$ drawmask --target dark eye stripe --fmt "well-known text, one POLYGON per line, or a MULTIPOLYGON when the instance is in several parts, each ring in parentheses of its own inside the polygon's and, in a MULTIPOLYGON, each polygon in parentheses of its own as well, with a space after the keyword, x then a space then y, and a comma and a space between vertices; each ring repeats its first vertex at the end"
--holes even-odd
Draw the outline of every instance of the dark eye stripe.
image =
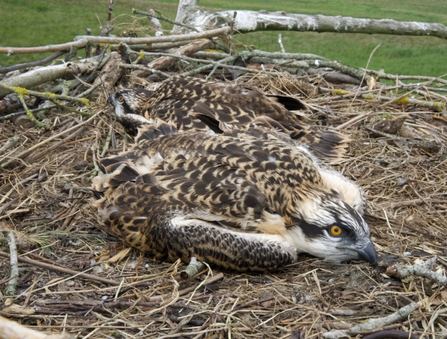
POLYGON ((124 101, 120 101, 121 104, 123 108, 125 114, 129 114, 131 113, 133 114, 134 112, 130 107, 125 100, 124 101))

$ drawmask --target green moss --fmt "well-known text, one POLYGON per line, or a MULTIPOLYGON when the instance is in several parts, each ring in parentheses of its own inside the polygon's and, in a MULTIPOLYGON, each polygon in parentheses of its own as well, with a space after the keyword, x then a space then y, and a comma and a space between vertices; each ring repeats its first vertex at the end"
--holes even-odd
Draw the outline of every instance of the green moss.
POLYGON ((335 89, 331 91, 333 92, 333 93, 337 95, 342 95, 349 94, 350 92, 350 91, 339 89, 335 89))
POLYGON ((16 93, 18 93, 16 94, 23 97, 23 95, 27 95, 29 93, 27 89, 26 88, 18 87, 10 87, 10 89, 16 93))
POLYGON ((408 97, 403 97, 401 98, 400 98, 394 101, 395 103, 403 105, 407 103, 408 103, 409 99, 408 97))

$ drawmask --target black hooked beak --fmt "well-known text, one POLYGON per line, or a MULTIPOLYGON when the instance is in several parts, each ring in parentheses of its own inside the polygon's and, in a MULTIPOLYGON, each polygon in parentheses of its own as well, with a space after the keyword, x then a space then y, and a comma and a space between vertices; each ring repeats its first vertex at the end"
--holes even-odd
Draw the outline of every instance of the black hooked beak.
POLYGON ((113 94, 109 96, 107 102, 110 104, 114 105, 114 102, 113 97, 114 99, 114 94, 113 94))
POLYGON ((359 259, 369 262, 374 268, 377 266, 377 255, 374 247, 372 243, 372 242, 369 241, 367 245, 363 248, 359 250, 356 250, 359 259))

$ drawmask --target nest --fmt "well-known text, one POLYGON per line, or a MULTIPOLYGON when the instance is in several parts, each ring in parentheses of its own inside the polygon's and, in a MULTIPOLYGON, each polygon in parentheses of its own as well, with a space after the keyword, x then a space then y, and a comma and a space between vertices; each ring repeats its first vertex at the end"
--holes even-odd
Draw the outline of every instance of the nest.
MULTIPOLYGON (((90 110, 101 113, 79 128, 73 128, 87 119, 55 108, 48 119, 53 128, 50 132, 35 128, 24 129, 6 121, 0 125, 0 146, 18 136, 17 142, 0 154, 0 164, 10 163, 0 171, 0 225, 15 235, 19 253, 37 262, 60 266, 115 281, 113 285, 20 262, 17 295, 6 305, 0 306, 0 315, 11 317, 29 327, 48 332, 58 331, 89 338, 318 338, 332 329, 350 330, 349 335, 365 335, 371 331, 352 331, 353 326, 367 319, 384 317, 412 303, 422 301, 421 307, 397 323, 378 326, 378 331, 391 330, 438 336, 447 335, 445 313, 435 312, 447 302, 447 292, 441 283, 418 276, 402 279, 390 276, 387 268, 396 264, 414 264, 417 259, 426 260, 435 256, 442 270, 447 264, 447 193, 446 178, 447 162, 442 146, 447 140, 447 123, 444 117, 432 108, 409 103, 385 102, 377 98, 337 97, 320 75, 305 79, 289 76, 277 78, 244 75, 236 81, 269 93, 293 95, 304 100, 309 107, 305 114, 308 123, 328 129, 337 128, 352 138, 347 157, 336 169, 362 186, 368 194, 368 212, 366 216, 379 257, 378 268, 373 268, 366 263, 354 262, 335 265, 303 254, 295 264, 264 274, 237 274, 208 268, 186 281, 180 279, 181 263, 160 262, 131 249, 120 249, 121 242, 103 232, 92 206, 93 196, 89 189, 92 177, 96 175, 95 159, 127 149, 132 142, 114 120, 111 107, 106 107, 103 97, 90 110), (35 150, 17 159, 21 152, 40 144, 35 150), (400 124, 393 135, 387 132, 393 124, 400 124), (51 136, 60 135, 45 143, 51 136), (395 120, 406 114, 406 119, 395 120)), ((9 258, 0 257, 0 289, 4 289, 10 276, 9 258)), ((9 252, 5 236, 0 241, 3 251, 9 252)))

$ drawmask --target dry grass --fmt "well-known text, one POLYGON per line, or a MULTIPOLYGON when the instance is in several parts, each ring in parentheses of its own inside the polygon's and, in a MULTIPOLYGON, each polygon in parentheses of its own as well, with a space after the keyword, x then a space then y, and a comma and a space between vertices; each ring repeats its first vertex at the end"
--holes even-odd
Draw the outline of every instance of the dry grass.
MULTIPOLYGON (((357 98, 322 100, 324 94, 306 96, 311 85, 301 83, 291 76, 280 79, 250 77, 239 80, 268 92, 296 95, 305 99, 312 109, 305 113, 309 122, 322 128, 334 128, 365 112, 370 115, 341 129, 353 139, 346 160, 336 168, 368 191, 368 221, 379 257, 379 266, 375 269, 365 263, 353 262, 336 265, 305 255, 296 263, 277 271, 263 274, 239 274, 206 270, 186 282, 179 279, 180 263, 160 262, 131 250, 128 254, 113 250, 120 245, 119 241, 105 234, 96 219, 96 212, 91 206, 92 194, 87 190, 95 173, 94 160, 101 156, 109 129, 112 125, 115 137, 105 154, 113 154, 129 146, 129 142, 102 101, 90 109, 96 112, 105 109, 82 132, 47 152, 50 147, 68 136, 64 134, 0 171, 0 220, 14 228, 20 252, 37 261, 49 260, 59 265, 117 281, 120 285, 110 286, 21 263, 18 291, 12 302, 25 307, 16 313, 0 305, 0 314, 10 316, 25 325, 44 331, 65 331, 81 338, 266 338, 297 338, 295 330, 299 330, 302 338, 317 338, 330 329, 345 329, 366 319, 385 316, 414 301, 424 301, 423 306, 402 322, 386 327, 436 338, 446 335, 447 320, 443 312, 430 324, 431 319, 437 309, 445 307, 447 293, 444 287, 419 277, 403 280, 388 277, 385 273, 387 267, 395 263, 413 263, 418 258, 427 259, 437 255, 440 267, 447 265, 447 184, 447 161, 445 155, 382 137, 372 138, 363 127, 378 118, 393 117, 406 113, 412 116, 403 127, 419 137, 445 144, 447 137, 447 122, 439 113, 413 105, 404 106, 357 98), (114 255, 122 253, 120 257, 110 260, 114 255)), ((0 145, 16 134, 21 141, 12 149, 0 155, 0 163, 53 135, 80 123, 81 117, 55 110, 49 119, 54 126, 53 131, 21 130, 9 122, 0 124, 0 145)), ((7 258, 0 258, 0 288, 4 288, 9 275, 9 264, 7 258)), ((314 80, 315 88, 331 86, 322 80, 314 80)), ((0 238, 0 243, 7 252, 6 242, 0 238)))

